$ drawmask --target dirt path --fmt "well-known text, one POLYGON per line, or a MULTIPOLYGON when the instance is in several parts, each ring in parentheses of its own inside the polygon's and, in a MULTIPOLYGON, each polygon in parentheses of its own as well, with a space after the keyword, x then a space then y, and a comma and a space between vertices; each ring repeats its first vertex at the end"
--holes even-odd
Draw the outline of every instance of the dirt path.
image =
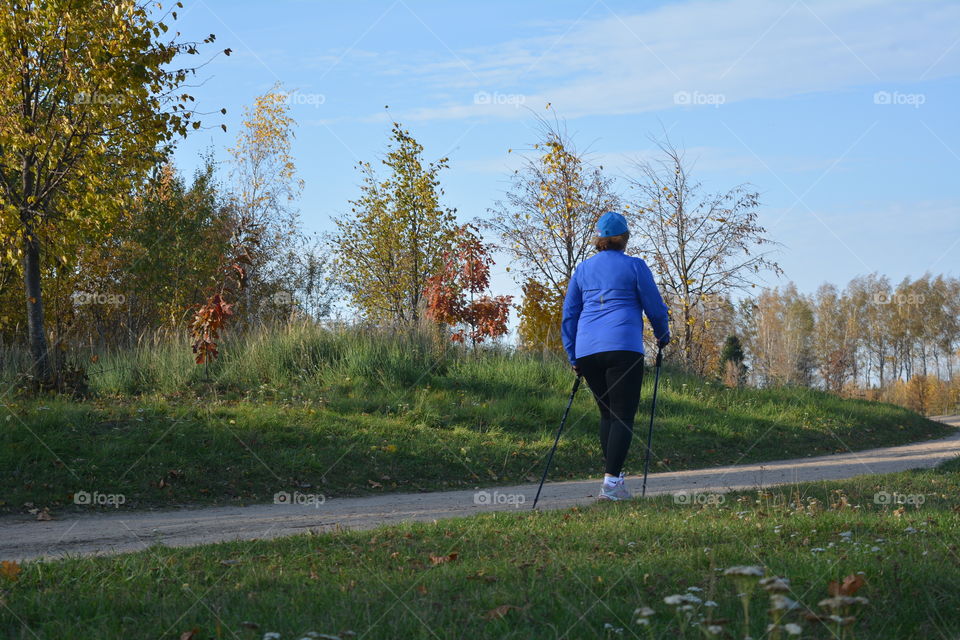
MULTIPOLYGON (((136 551, 153 544, 185 546, 239 539, 261 539, 337 528, 364 529, 411 520, 434 520, 494 510, 530 509, 537 488, 536 484, 473 491, 469 490, 330 499, 319 505, 291 504, 271 504, 242 507, 213 507, 155 512, 127 512, 61 515, 50 521, 37 521, 31 516, 5 516, 0 519, 0 560, 11 560, 136 551)), ((831 455, 709 469, 650 474, 646 493, 716 492, 806 481, 844 479, 859 475, 896 472, 916 468, 928 468, 960 455, 960 430, 946 438, 902 446, 831 455)), ((551 510, 595 501, 598 480, 547 483, 537 506, 551 510)), ((960 428, 960 416, 936 418, 943 422, 960 428)), ((630 477, 627 487, 639 493, 641 478, 630 477)))

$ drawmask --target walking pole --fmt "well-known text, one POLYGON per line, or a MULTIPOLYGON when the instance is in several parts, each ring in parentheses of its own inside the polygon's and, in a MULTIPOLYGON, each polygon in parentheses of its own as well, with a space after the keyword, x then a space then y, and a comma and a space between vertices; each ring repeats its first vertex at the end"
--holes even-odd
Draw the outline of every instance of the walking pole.
POLYGON ((581 383, 582 375, 577 375, 565 410, 557 433, 553 447, 550 452, 546 464, 533 504, 533 509, 535 509, 554 454, 557 448, 561 434, 568 416, 575 395, 581 383))
POLYGON ((644 467, 644 474, 641 497, 645 497, 645 493, 651 452, 651 444, 653 431, 654 415, 656 406, 658 385, 662 361, 662 348, 658 347, 655 365, 655 379, 653 391, 651 414, 648 432, 645 462, 644 467))

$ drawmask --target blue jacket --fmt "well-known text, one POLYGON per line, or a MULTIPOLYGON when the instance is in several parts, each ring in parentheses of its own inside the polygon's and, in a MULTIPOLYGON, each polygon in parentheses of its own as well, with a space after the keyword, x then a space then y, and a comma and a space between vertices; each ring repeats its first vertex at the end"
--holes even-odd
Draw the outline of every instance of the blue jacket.
POLYGON ((669 336, 668 311, 654 281, 651 271, 643 260, 615 250, 604 250, 587 259, 577 267, 568 286, 563 309, 562 327, 562 342, 571 364, 576 364, 576 359, 599 352, 615 350, 628 350, 643 353, 643 312, 648 317, 657 340, 669 336))

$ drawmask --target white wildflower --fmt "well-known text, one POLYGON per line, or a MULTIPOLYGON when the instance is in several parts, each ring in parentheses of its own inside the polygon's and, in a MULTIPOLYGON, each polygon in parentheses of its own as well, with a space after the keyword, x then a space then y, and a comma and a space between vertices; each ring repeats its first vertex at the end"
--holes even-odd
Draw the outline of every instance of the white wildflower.
POLYGON ((777 594, 771 595, 771 610, 782 611, 788 611, 793 610, 799 607, 797 602, 782 594, 777 594))
POLYGON ((763 589, 771 593, 785 593, 790 591, 789 579, 775 576, 771 576, 760 580, 759 583, 763 589))

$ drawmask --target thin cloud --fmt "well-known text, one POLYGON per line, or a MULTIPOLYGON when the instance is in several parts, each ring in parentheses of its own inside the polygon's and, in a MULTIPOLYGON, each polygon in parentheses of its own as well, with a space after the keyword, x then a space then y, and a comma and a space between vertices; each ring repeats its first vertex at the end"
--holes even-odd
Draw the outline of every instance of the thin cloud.
POLYGON ((630 114, 681 107, 696 108, 712 99, 727 104, 750 99, 777 99, 805 93, 841 90, 887 82, 892 86, 953 75, 960 66, 960 47, 952 47, 956 35, 944 25, 960 23, 960 3, 903 3, 890 0, 864 0, 857 2, 797 2, 792 5, 754 0, 730 0, 723 2, 692 2, 664 6, 639 14, 615 14, 602 3, 565 34, 490 43, 486 46, 456 50, 457 61, 435 53, 387 67, 383 58, 374 63, 383 76, 401 76, 425 88, 424 97, 461 96, 408 109, 400 115, 405 121, 477 118, 511 119, 528 117, 517 103, 539 110, 548 102, 567 116, 630 114))

